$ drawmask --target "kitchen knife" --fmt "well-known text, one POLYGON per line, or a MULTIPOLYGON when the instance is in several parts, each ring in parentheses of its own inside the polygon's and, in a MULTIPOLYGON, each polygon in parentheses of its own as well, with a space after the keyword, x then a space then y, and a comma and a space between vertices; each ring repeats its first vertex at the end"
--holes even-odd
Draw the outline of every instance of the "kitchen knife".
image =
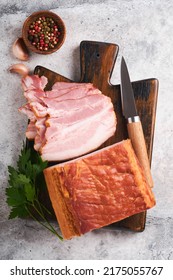
POLYGON ((153 182, 151 174, 147 151, 144 136, 142 127, 140 119, 137 113, 134 96, 133 90, 128 71, 126 63, 123 57, 122 56, 121 65, 121 93, 122 109, 124 117, 127 119, 127 127, 129 138, 131 139, 132 145, 134 149, 140 163, 144 170, 144 173, 147 181, 150 187, 153 187, 153 182))

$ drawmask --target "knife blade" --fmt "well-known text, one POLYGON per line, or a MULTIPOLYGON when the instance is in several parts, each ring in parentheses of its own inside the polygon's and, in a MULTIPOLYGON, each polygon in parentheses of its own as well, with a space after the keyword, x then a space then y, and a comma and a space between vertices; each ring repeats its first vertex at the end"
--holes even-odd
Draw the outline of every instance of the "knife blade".
POLYGON ((134 94, 127 66, 124 57, 122 57, 121 64, 121 83, 120 87, 121 89, 121 97, 122 109, 124 117, 127 119, 127 125, 128 135, 131 140, 132 145, 139 161, 144 170, 144 174, 148 183, 150 187, 153 187, 153 182, 150 167, 145 140, 143 132, 142 126, 139 115, 138 115, 135 103, 134 94))

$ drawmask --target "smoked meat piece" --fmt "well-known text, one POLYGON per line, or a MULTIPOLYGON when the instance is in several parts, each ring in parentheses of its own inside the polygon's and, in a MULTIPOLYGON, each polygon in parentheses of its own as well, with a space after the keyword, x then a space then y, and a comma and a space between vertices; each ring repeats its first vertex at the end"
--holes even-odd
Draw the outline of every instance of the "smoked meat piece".
POLYGON ((129 139, 123 141, 89 154, 80 158, 63 163, 55 165, 44 170, 44 173, 51 201, 64 239, 70 239, 75 236, 79 236, 88 232, 108 225, 121 220, 135 214, 147 210, 155 205, 155 199, 152 191, 147 183, 142 169, 135 154, 129 139))

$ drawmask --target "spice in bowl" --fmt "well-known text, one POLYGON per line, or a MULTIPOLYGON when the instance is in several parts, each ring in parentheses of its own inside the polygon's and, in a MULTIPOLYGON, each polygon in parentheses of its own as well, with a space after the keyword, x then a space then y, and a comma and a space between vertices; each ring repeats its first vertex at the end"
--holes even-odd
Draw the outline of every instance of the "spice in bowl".
POLYGON ((58 43, 60 34, 61 34, 57 24, 52 18, 43 16, 38 18, 30 24, 28 32, 28 38, 32 45, 34 45, 37 49, 41 50, 46 51, 50 49, 54 49, 54 48, 57 44, 58 43))
POLYGON ((66 35, 66 29, 63 20, 56 14, 46 10, 42 11, 39 11, 32 14, 26 19, 23 25, 22 32, 22 37, 24 41, 24 42, 28 49, 34 52, 42 54, 49 54, 56 51, 61 47, 64 42, 66 35))

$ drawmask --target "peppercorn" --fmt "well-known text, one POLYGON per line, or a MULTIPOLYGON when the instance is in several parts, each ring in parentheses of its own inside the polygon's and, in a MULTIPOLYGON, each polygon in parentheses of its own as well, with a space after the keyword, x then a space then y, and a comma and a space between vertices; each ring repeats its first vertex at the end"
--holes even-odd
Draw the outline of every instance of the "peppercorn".
POLYGON ((33 42, 31 41, 33 41, 33 36, 31 35, 28 36, 29 41, 33 42))
POLYGON ((34 46, 38 49, 40 50, 47 51, 50 49, 53 49, 57 44, 59 40, 59 37, 61 34, 56 23, 52 18, 43 16, 38 18, 30 24, 28 32, 28 39, 31 43, 34 46))

